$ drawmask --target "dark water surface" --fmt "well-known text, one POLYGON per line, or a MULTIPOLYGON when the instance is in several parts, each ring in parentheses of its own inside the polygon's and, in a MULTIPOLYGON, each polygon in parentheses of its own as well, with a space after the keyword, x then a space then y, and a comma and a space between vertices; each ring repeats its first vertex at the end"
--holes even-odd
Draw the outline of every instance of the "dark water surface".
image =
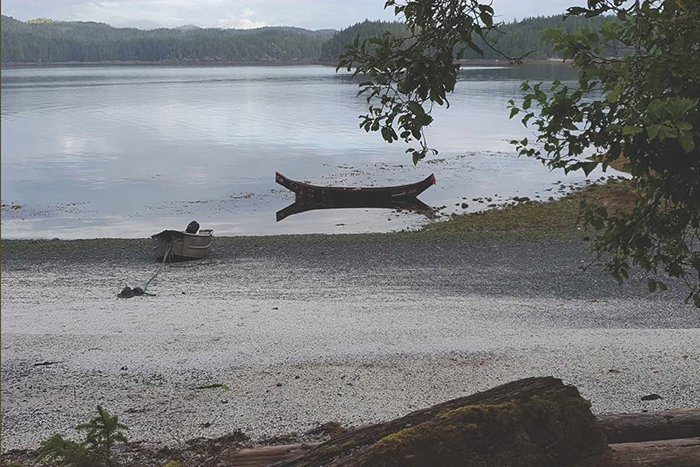
POLYGON ((358 127, 358 115, 364 111, 364 100, 355 98, 358 87, 348 74, 323 66, 275 67, 106 67, 6 69, 2 73, 2 227, 4 238, 47 238, 144 237, 166 228, 182 228, 194 219, 219 235, 388 231, 419 226, 428 221, 424 216, 380 210, 342 210, 309 212, 275 223, 275 212, 293 202, 293 195, 274 183, 276 170, 292 178, 322 184, 361 186, 410 183, 435 172, 439 183, 420 198, 432 206, 447 206, 442 213, 465 212, 460 203, 468 202, 467 212, 486 208, 486 203, 473 202, 471 198, 490 197, 497 203, 515 195, 546 198, 561 194, 560 184, 584 183, 583 177, 552 173, 536 161, 518 158, 508 140, 533 135, 516 120, 508 120, 507 101, 522 95, 518 85, 527 77, 533 80, 572 79, 571 70, 561 65, 516 67, 464 67, 450 110, 439 109, 429 135, 431 144, 441 150, 439 155, 414 167, 402 144, 385 144, 377 134, 367 134, 358 127))

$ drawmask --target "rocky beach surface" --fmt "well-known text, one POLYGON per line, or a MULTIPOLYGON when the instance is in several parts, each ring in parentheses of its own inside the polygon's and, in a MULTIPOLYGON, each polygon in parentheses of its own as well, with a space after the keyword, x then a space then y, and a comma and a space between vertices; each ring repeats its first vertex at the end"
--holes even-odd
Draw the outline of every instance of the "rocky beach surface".
POLYGON ((457 238, 405 232, 396 234, 216 238, 212 255, 203 261, 167 265, 148 289, 157 296, 117 299, 121 287, 142 285, 159 267, 149 255, 149 244, 143 240, 2 241, 2 450, 37 447, 41 440, 54 433, 75 434, 70 428, 90 418, 99 403, 128 424, 130 439, 171 446, 196 437, 216 437, 239 430, 256 440, 303 432, 329 420, 352 426, 394 418, 410 411, 528 376, 552 375, 577 386, 597 414, 700 406, 700 312, 684 302, 682 284, 673 284, 669 292, 649 294, 641 275, 620 287, 597 268, 579 269, 593 258, 579 239, 501 240, 457 238), (662 398, 641 400, 652 393, 662 398))

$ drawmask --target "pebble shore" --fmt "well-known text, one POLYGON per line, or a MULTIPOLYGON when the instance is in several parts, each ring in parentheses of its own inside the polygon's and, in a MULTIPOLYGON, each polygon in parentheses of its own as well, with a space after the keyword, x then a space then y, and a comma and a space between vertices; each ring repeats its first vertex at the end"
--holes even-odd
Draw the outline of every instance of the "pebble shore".
POLYGON ((172 445, 197 437, 216 437, 240 429, 255 440, 305 431, 318 424, 331 421, 354 425, 387 420, 417 409, 527 376, 552 375, 577 386, 597 414, 700 406, 700 312, 683 302, 684 289, 677 283, 665 294, 649 294, 640 276, 621 287, 594 267, 582 273, 578 266, 593 258, 576 239, 530 241, 450 239, 408 234, 217 238, 211 257, 201 261, 168 265, 148 289, 157 296, 117 299, 121 287, 142 285, 157 269, 145 240, 2 241, 2 450, 37 447, 39 441, 56 432, 72 435, 70 428, 92 416, 97 403, 118 414, 129 427, 130 439, 172 445), (652 401, 640 400, 652 392, 663 398, 652 401))

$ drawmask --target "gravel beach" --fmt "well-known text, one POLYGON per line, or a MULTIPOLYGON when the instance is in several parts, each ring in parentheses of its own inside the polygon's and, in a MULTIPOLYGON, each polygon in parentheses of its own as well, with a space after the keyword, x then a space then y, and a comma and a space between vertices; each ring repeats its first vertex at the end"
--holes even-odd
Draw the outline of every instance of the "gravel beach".
POLYGON ((302 431, 331 420, 350 426, 390 419, 410 411, 527 376, 552 375, 577 386, 598 413, 652 410, 700 405, 700 311, 683 303, 684 289, 675 283, 668 293, 648 294, 646 284, 633 280, 621 288, 595 267, 581 273, 579 265, 592 259, 582 242, 575 240, 516 241, 448 239, 419 234, 356 235, 216 238, 212 256, 204 261, 167 265, 149 289, 156 297, 115 298, 121 287, 141 285, 159 266, 149 257, 149 243, 140 240, 2 241, 2 450, 37 447, 40 440, 56 432, 72 434, 70 428, 90 417, 98 403, 120 416, 129 427, 130 439, 173 445, 198 436, 215 437, 239 429, 256 440, 302 431), (643 403, 640 396, 656 393, 663 398, 643 403))

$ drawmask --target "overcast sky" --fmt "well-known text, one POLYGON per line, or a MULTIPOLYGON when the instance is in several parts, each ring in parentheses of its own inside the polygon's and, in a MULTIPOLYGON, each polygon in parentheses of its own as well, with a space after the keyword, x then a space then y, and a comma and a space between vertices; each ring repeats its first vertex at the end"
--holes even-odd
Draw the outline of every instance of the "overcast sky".
MULTIPOLYGON (((110 0, 106 1, 84 0, 2 0, 2 14, 25 20, 40 17, 70 21, 93 21, 104 22, 117 27, 134 27, 141 28, 174 27, 190 24, 202 27, 251 28, 266 26, 296 26, 314 30, 327 28, 340 29, 367 19, 394 20, 392 11, 383 9, 384 0, 110 0)), ((507 21, 532 16, 558 14, 574 4, 585 4, 585 0, 493 0, 493 6, 501 21, 507 21)))

